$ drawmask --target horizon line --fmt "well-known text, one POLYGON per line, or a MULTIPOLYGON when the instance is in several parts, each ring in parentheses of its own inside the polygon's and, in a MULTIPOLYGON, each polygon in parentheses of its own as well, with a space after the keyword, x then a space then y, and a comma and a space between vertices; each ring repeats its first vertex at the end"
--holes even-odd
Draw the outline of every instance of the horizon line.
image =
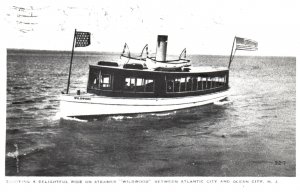
MULTIPOLYGON (((6 48, 8 52, 8 50, 17 50, 22 51, 20 50, 29 51, 41 51, 58 52, 72 52, 72 50, 62 50, 40 49, 36 49, 18 48, 6 48)), ((242 55, 238 54, 240 55, 235 55, 235 57, 295 57, 296 59, 296 56, 288 55, 242 55)), ((117 54, 121 54, 121 52, 113 51, 94 51, 90 50, 86 51, 81 50, 77 50, 76 52, 85 53, 106 53, 117 54)), ((231 55, 215 54, 205 54, 197 53, 194 53, 190 54, 186 54, 189 55, 195 55, 212 56, 229 56, 231 55)), ((139 54, 139 52, 131 52, 134 54, 139 54)), ((177 54, 170 54, 168 55, 174 56, 177 54)))

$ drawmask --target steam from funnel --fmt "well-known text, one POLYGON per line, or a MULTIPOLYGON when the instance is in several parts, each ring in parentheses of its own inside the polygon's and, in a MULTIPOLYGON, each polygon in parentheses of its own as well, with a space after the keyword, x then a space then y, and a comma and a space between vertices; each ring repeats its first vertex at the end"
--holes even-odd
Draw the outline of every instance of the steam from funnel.
POLYGON ((157 40, 156 58, 156 61, 166 61, 167 48, 167 44, 168 36, 166 35, 158 35, 157 40))

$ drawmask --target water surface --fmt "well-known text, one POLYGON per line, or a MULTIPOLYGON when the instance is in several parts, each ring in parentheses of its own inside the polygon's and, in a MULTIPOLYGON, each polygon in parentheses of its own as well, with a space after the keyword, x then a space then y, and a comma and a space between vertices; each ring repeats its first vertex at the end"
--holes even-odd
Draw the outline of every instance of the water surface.
MULTIPOLYGON (((7 63, 7 91, 6 164, 5 170, 7 176, 295 176, 296 158, 295 136, 296 128, 295 118, 296 108, 296 58, 290 57, 235 57, 230 74, 230 88, 231 94, 228 102, 215 105, 209 105, 167 113, 129 116, 114 116, 93 121, 74 121, 58 118, 59 104, 58 97, 61 91, 66 89, 70 56, 69 52, 58 52, 15 50, 8 50, 7 63), (16 146, 18 146, 18 155, 16 159, 16 146), (285 164, 276 165, 279 160, 285 164)), ((100 60, 118 60, 119 55, 111 54, 104 54, 75 53, 71 82, 71 93, 80 88, 84 92, 87 83, 88 65, 93 64, 100 60)), ((227 66, 228 57, 220 56, 205 56, 196 55, 190 56, 195 66, 205 65, 222 66, 227 66)))

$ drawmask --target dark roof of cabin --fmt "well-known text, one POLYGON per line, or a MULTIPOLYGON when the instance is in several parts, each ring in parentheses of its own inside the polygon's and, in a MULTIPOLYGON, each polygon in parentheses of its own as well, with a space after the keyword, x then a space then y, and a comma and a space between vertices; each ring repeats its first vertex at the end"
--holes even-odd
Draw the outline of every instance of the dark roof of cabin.
POLYGON ((136 71, 152 72, 157 73, 186 73, 184 74, 191 73, 206 73, 213 72, 228 71, 228 68, 226 67, 218 67, 204 66, 194 67, 190 67, 189 66, 190 70, 189 72, 179 72, 171 71, 173 72, 161 71, 154 71, 154 69, 135 69, 123 68, 123 66, 117 66, 119 67, 111 66, 107 66, 91 64, 90 66, 97 68, 107 68, 121 70, 127 71, 125 70, 136 71))

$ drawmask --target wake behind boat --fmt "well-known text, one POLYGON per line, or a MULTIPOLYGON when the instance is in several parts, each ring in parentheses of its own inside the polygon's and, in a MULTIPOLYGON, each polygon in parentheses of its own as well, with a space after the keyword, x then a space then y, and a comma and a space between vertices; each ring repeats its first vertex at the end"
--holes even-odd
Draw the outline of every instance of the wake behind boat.
MULTIPOLYGON (((126 63, 119 63, 108 61, 101 61, 96 64, 89 66, 89 72, 87 89, 87 93, 82 94, 78 90, 76 94, 69 94, 68 92, 70 79, 68 82, 67 94, 62 94, 60 101, 60 113, 61 117, 87 117, 113 115, 122 115, 171 111, 199 106, 220 101, 228 97, 229 83, 229 68, 233 58, 233 47, 228 67, 192 67, 186 57, 185 48, 178 60, 166 60, 167 52, 167 44, 168 36, 164 35, 159 35, 157 40, 156 57, 149 57, 147 44, 144 48, 140 56, 135 57, 125 53, 128 46, 125 44, 121 58, 125 59, 126 63), (142 57, 145 50, 147 55, 142 57)), ((77 37, 76 31, 73 39, 80 42, 79 46, 87 46, 90 42, 88 33, 82 36, 77 37)), ((249 41, 243 48, 257 46, 257 42, 256 44, 249 41)), ((238 43, 237 38, 234 38, 234 46, 236 43, 236 51, 238 43)))

